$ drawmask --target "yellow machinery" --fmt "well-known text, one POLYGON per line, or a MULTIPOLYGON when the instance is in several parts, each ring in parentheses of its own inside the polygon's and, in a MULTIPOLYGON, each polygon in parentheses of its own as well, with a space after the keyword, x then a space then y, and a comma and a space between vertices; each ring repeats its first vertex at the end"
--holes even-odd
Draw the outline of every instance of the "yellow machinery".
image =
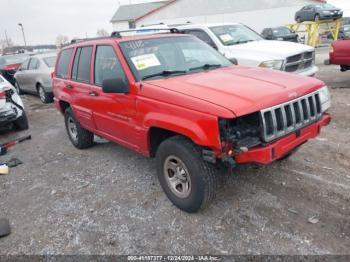
POLYGON ((338 19, 336 20, 320 20, 312 22, 306 22, 289 24, 287 25, 290 29, 292 31, 296 33, 306 33, 306 38, 307 44, 314 47, 318 46, 320 42, 319 38, 319 34, 321 33, 330 32, 332 37, 334 40, 338 39, 339 30, 341 25, 342 19, 338 19))

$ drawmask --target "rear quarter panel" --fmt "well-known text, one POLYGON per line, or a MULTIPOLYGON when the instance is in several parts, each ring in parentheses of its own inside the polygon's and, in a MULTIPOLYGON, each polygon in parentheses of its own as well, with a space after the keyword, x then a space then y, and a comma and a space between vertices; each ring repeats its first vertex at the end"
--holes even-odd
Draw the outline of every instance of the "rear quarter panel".
POLYGON ((333 52, 330 52, 330 62, 331 64, 342 65, 350 65, 350 39, 346 40, 339 40, 332 42, 333 52))

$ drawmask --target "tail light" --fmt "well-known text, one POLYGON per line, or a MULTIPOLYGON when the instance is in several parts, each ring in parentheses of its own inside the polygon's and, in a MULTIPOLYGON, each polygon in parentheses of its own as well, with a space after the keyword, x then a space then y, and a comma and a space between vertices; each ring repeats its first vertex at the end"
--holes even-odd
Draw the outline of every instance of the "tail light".
POLYGON ((0 99, 6 99, 6 93, 2 91, 0 91, 0 99))
POLYGON ((334 53, 334 47, 332 45, 330 48, 330 52, 329 50, 330 53, 334 53))

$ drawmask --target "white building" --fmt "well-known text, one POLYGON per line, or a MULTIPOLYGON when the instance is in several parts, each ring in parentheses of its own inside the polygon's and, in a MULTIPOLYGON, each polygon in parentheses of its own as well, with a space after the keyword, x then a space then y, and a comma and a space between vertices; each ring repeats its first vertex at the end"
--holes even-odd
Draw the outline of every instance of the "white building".
POLYGON ((114 30, 125 30, 131 28, 163 23, 170 25, 184 24, 188 22, 195 23, 215 23, 240 22, 249 26, 259 32, 266 27, 272 27, 284 25, 293 22, 295 12, 305 5, 326 2, 322 0, 223 0, 172 0, 167 1, 120 6, 111 20, 114 30))

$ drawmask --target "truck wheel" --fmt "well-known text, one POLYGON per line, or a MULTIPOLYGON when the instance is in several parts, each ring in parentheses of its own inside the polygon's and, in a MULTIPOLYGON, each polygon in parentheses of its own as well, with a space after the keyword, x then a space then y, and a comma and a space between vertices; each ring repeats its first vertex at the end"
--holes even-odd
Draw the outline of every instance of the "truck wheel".
POLYGON ((65 124, 67 133, 70 140, 75 147, 79 149, 83 149, 88 148, 92 146, 94 141, 94 134, 87 130, 83 128, 80 124, 76 119, 71 108, 67 108, 65 112, 65 124))
POLYGON ((44 104, 49 103, 51 103, 53 101, 53 97, 52 93, 46 92, 42 85, 39 84, 37 88, 38 94, 40 98, 40 99, 44 104))
POLYGON ((23 110, 22 116, 21 116, 14 121, 15 128, 18 130, 27 130, 29 128, 28 119, 26 114, 23 110))
POLYGON ((192 213, 207 206, 215 197, 217 183, 216 179, 214 166, 206 162, 202 159, 200 150, 189 140, 180 136, 175 136, 161 143, 157 151, 156 157, 158 178, 163 189, 167 196, 175 206, 187 212, 192 213))

